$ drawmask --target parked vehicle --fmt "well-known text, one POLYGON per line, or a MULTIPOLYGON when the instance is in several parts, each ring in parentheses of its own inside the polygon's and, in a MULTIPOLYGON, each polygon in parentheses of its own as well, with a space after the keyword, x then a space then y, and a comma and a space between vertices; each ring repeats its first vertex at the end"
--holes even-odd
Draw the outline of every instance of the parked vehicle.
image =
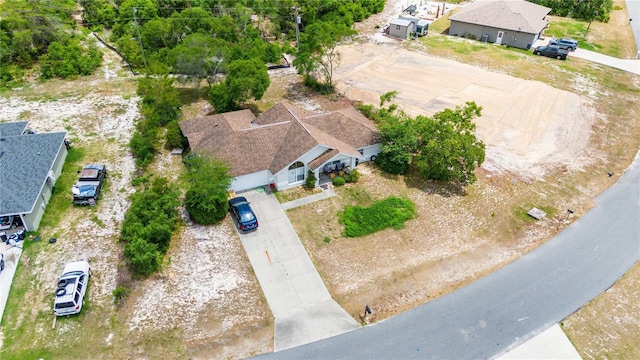
POLYGON ((4 269, 5 265, 4 260, 4 254, 0 253, 0 274, 4 269))
POLYGON ((560 38, 556 39, 551 39, 549 43, 549 45, 553 45, 565 50, 574 51, 576 50, 578 46, 578 42, 577 41, 570 38, 560 38))
POLYGON ((229 199, 229 204, 231 215, 237 219, 239 230, 246 231, 252 230, 258 228, 258 221, 256 216, 251 208, 249 203, 245 197, 236 197, 230 200, 229 199))
POLYGON ((91 275, 91 270, 88 261, 77 261, 66 264, 60 278, 59 278, 55 292, 54 307, 54 312, 56 316, 66 316, 79 313, 82 309, 89 279, 91 275))
POLYGON ((559 60, 565 60, 568 54, 568 51, 560 48, 556 46, 539 46, 534 49, 534 54, 539 55, 555 58, 559 60))
POLYGON ((73 203, 77 205, 90 205, 94 206, 99 198, 101 189, 107 174, 105 165, 95 164, 91 164, 85 166, 79 173, 79 178, 75 185, 72 186, 73 199, 73 203))

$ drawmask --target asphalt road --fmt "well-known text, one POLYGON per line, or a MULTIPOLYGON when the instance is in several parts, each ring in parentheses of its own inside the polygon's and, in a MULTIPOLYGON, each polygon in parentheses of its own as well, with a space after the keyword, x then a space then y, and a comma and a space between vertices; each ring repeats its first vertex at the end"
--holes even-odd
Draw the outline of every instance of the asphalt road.
POLYGON ((640 151, 634 162, 616 184, 596 198, 597 206, 550 241, 505 267, 459 290, 407 312, 374 325, 339 336, 284 351, 260 356, 265 358, 326 359, 365 359, 417 358, 480 359, 496 357, 515 347, 562 320, 612 285, 640 259, 640 151))

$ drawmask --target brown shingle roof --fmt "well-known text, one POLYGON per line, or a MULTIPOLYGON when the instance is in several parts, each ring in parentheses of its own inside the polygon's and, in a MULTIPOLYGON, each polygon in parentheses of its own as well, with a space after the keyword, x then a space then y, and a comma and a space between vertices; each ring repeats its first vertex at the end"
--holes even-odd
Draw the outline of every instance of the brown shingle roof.
MULTIPOLYGON (((180 122, 180 127, 194 152, 208 152, 228 161, 231 166, 231 174, 238 176, 268 169, 274 174, 289 166, 303 155, 318 145, 325 146, 332 155, 324 161, 338 153, 342 153, 361 158, 357 148, 379 143, 378 134, 374 125, 354 108, 346 108, 334 112, 316 115, 287 103, 279 103, 256 118, 248 110, 212 115, 180 122)), ((319 163, 314 168, 323 164, 319 163)))
POLYGON ((552 9, 522 0, 476 0, 476 1, 464 7, 458 12, 450 17, 449 20, 486 26, 534 34, 540 33, 548 23, 544 18, 552 9))

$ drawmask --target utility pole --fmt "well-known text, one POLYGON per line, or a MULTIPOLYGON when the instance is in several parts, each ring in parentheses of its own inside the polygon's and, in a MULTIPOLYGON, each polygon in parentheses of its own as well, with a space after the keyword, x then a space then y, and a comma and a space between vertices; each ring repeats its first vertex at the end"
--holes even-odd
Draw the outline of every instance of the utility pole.
POLYGON ((142 42, 139 30, 137 19, 136 17, 137 9, 136 7, 133 7, 133 15, 136 28, 137 34, 142 55, 145 69, 147 68, 147 66, 146 59, 142 42))
POLYGON ((296 32, 296 43, 297 51, 299 51, 299 30, 301 19, 298 13, 298 7, 296 7, 294 8, 295 12, 296 32))

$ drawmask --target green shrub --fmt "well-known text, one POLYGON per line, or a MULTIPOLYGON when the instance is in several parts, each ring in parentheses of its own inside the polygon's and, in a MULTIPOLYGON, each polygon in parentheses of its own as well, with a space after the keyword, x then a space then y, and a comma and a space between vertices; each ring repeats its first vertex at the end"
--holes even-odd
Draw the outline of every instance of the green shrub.
POLYGON ((129 144, 133 155, 136 159, 136 164, 138 168, 144 168, 153 160, 155 152, 154 140, 149 136, 144 136, 139 132, 135 132, 132 137, 129 144))
POLYGON ((358 182, 361 177, 361 173, 356 169, 352 169, 349 174, 350 178, 350 181, 354 183, 358 182))
POLYGON ((149 188, 131 195, 131 204, 122 224, 121 235, 121 241, 125 242, 124 254, 134 275, 149 275, 160 268, 162 258, 168 247, 175 225, 175 220, 179 203, 179 192, 172 187, 165 178, 156 178, 149 188))
POLYGON ((355 237, 367 235, 389 227, 396 229, 400 229, 404 227, 404 222, 415 217, 416 213, 413 203, 409 200, 392 196, 375 202, 370 207, 352 206, 346 207, 344 211, 338 213, 339 222, 345 225, 345 235, 348 237, 355 237))
POLYGON ((187 143, 186 139, 183 135, 179 126, 179 122, 177 120, 173 120, 167 124, 166 129, 165 139, 166 145, 170 148, 184 148, 187 143))
POLYGON ((162 256, 158 250, 156 245, 140 238, 136 238, 124 245, 124 253, 129 263, 130 268, 134 275, 142 276, 149 275, 160 269, 161 259, 162 256))
POLYGON ((316 181, 315 173, 313 171, 309 170, 305 182, 305 187, 309 189, 313 189, 315 187, 316 181))
POLYGON ((304 84, 313 90, 320 93, 321 94, 326 95, 331 94, 334 92, 334 88, 327 83, 322 83, 318 81, 315 77, 309 75, 305 75, 304 78, 304 84))
POLYGON ((333 178, 333 185, 336 186, 341 186, 345 184, 346 182, 345 178, 343 177, 338 177, 340 176, 333 178))
POLYGON ((128 292, 126 288, 122 286, 120 286, 118 287, 112 291, 112 294, 114 298, 114 303, 118 303, 126 296, 128 292))
POLYGON ((184 175, 185 180, 191 185, 185 195, 185 208, 189 214, 192 220, 200 224, 213 224, 218 222, 225 218, 228 208, 227 198, 228 194, 227 190, 231 184, 233 178, 229 172, 230 168, 224 161, 206 155, 192 157, 188 162, 187 171, 184 175))

